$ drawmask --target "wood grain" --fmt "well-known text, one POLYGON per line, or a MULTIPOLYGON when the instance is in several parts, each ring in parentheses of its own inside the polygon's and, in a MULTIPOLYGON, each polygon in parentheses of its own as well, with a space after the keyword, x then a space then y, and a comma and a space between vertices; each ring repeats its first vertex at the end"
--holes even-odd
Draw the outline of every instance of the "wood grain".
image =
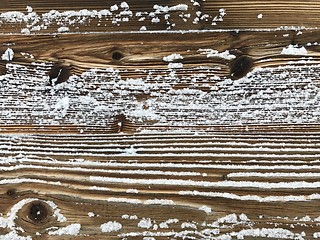
POLYGON ((320 237, 319 192, 320 127, 319 36, 319 3, 315 1, 212 1, 178 0, 158 1, 120 1, 81 0, 77 1, 2 0, 0 6, 0 239, 28 240, 33 239, 140 239, 144 240, 165 239, 227 240, 238 239, 315 239, 320 237))
POLYGON ((53 201, 68 221, 60 222, 49 213, 56 211, 47 206, 49 214, 45 221, 38 223, 31 220, 25 212, 30 211, 30 204, 25 204, 18 213, 17 227, 22 227, 26 231, 22 235, 34 236, 38 230, 41 234, 40 238, 55 239, 46 229, 53 226, 62 227, 72 224, 81 224, 81 231, 77 239, 85 239, 84 234, 103 239, 108 237, 114 238, 159 236, 161 240, 168 236, 178 238, 214 239, 225 236, 232 236, 232 232, 241 235, 241 230, 266 227, 287 229, 298 237, 303 230, 308 240, 319 229, 318 216, 319 199, 317 194, 319 173, 318 165, 320 140, 318 133, 290 134, 286 133, 216 134, 182 134, 88 135, 51 135, 1 136, 1 179, 3 204, 0 211, 8 212, 12 206, 22 200, 32 199, 46 205, 46 201, 53 201), (101 233, 100 225, 109 221, 117 221, 124 227, 120 230, 108 233, 101 233), (147 219, 145 230, 140 223, 147 219), (99 216, 89 217, 88 212, 92 212, 99 216), (165 221, 170 225, 167 229, 165 221))
POLYGON ((4 33, 49 33, 59 32, 59 27, 67 27, 69 32, 97 32, 140 31, 141 27, 151 31, 163 31, 233 29, 295 29, 316 28, 320 25, 318 16, 320 5, 318 1, 300 1, 296 0, 286 1, 273 0, 269 1, 238 1, 234 0, 224 1, 215 1, 211 0, 203 1, 176 0, 158 1, 142 1, 130 0, 126 1, 129 7, 121 7, 121 1, 110 0, 106 2, 98 0, 89 1, 85 0, 78 1, 68 0, 62 2, 56 0, 48 2, 43 0, 16 1, 5 0, 0 3, 1 14, 0 19, 0 31, 4 33), (8 18, 5 13, 14 11, 19 13, 16 18, 8 18), (183 11, 176 7, 183 3, 183 11), (27 11, 26 6, 32 7, 32 11, 27 11), (112 7, 117 4, 116 8, 112 7))
POLYGON ((319 83, 319 47, 316 43, 318 31, 307 31, 298 35, 293 31, 279 31, 275 32, 206 33, 190 34, 159 34, 154 36, 147 34, 83 34, 55 36, 0 36, 3 47, 2 52, 11 47, 15 53, 12 61, 2 61, 3 70, 2 91, 0 122, 6 125, 62 126, 66 129, 74 127, 83 132, 88 128, 103 127, 102 131, 111 133, 140 131, 151 129, 190 129, 195 128, 209 130, 219 126, 231 125, 236 126, 243 125, 247 126, 263 124, 317 124, 319 119, 319 99, 318 95, 319 83), (306 54, 298 55, 281 53, 290 46, 305 49, 306 54), (173 54, 179 54, 183 59, 175 60, 171 63, 164 60, 173 54), (115 52, 121 55, 120 59, 112 59, 115 52), (169 64, 181 64, 173 69, 169 64))

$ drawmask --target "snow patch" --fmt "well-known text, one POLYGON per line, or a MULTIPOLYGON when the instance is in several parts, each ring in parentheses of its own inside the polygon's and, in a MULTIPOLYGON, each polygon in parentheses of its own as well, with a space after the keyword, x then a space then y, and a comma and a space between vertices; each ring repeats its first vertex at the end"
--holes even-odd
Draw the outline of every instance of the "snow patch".
POLYGON ((7 48, 7 49, 3 54, 1 58, 2 60, 7 61, 12 61, 14 56, 14 52, 11 48, 7 48))
POLYGON ((255 229, 245 229, 238 232, 233 232, 229 234, 225 234, 218 237, 217 239, 221 240, 226 239, 232 239, 229 237, 234 237, 238 239, 245 239, 245 237, 254 237, 258 238, 259 237, 267 238, 282 239, 303 239, 301 235, 302 234, 296 234, 286 229, 280 228, 257 228, 255 229))
POLYGON ((70 31, 69 27, 66 27, 62 26, 64 27, 60 27, 56 30, 60 33, 69 32, 70 31))
POLYGON ((32 240, 32 237, 30 236, 25 237, 21 236, 20 236, 16 233, 18 232, 14 230, 4 235, 0 235, 0 239, 3 240, 32 240))
POLYGON ((232 54, 227 50, 223 52, 220 52, 216 50, 212 49, 200 49, 197 51, 201 53, 199 54, 203 54, 207 55, 207 58, 220 58, 228 60, 232 60, 236 58, 236 56, 232 54))
POLYGON ((182 55, 175 53, 172 54, 164 57, 163 56, 163 61, 168 62, 173 62, 175 60, 179 60, 183 59, 182 55))
POLYGON ((177 219, 169 219, 165 221, 160 223, 159 226, 162 230, 163 229, 165 228, 165 229, 169 228, 169 225, 172 224, 178 223, 180 221, 177 219))
POLYGON ((172 69, 175 68, 183 68, 183 64, 181 63, 169 63, 168 66, 168 68, 172 69))
POLYGON ((121 216, 122 219, 131 220, 137 220, 138 219, 137 215, 131 215, 131 216, 127 214, 121 216))
POLYGON ((122 229, 122 224, 118 222, 114 221, 110 221, 106 223, 105 223, 100 226, 101 231, 104 233, 116 232, 122 229))
POLYGON ((64 97, 60 99, 58 99, 56 103, 54 108, 54 112, 60 112, 61 117, 64 117, 67 113, 68 109, 70 105, 70 99, 67 95, 66 97, 64 97))
POLYGON ((140 192, 136 189, 128 189, 127 188, 126 193, 132 193, 137 194, 140 192))
POLYGON ((49 231, 48 235, 57 235, 55 236, 70 235, 75 236, 79 234, 81 228, 81 224, 79 224, 75 223, 77 224, 72 224, 54 231, 49 231))
POLYGON ((210 214, 212 211, 213 210, 209 207, 207 206, 203 206, 198 209, 205 212, 208 214, 210 214))
POLYGON ((143 203, 147 205, 175 205, 175 202, 171 200, 163 199, 148 199, 150 200, 145 200, 143 203))
POLYGON ((141 228, 149 229, 150 228, 153 226, 152 222, 150 218, 144 218, 138 223, 138 227, 141 228))
POLYGON ((300 47, 297 45, 291 45, 291 44, 288 46, 283 48, 283 50, 281 52, 282 55, 307 55, 308 53, 305 47, 304 46, 300 47))
POLYGON ((95 216, 96 215, 92 212, 88 212, 88 216, 91 218, 95 216))

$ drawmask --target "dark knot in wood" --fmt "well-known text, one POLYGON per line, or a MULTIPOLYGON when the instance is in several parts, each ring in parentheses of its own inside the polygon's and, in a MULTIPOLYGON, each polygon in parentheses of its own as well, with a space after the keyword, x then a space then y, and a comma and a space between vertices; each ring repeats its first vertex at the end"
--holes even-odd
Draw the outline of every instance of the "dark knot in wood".
POLYGON ((34 202, 30 204, 28 214, 29 219, 36 223, 40 223, 44 221, 48 216, 48 206, 45 204, 41 202, 34 202))
POLYGON ((52 86, 65 82, 69 79, 70 75, 70 69, 66 66, 64 66, 60 64, 55 64, 52 68, 49 73, 50 83, 51 87, 52 86))
POLYGON ((124 56, 120 51, 117 50, 113 52, 112 55, 112 59, 116 61, 120 61, 124 56))
POLYGON ((16 195, 16 190, 14 189, 10 189, 8 190, 7 190, 6 194, 8 195, 6 196, 13 197, 16 195))
POLYGON ((238 79, 243 77, 247 75, 248 72, 252 69, 253 65, 253 60, 252 58, 248 56, 242 55, 233 60, 230 65, 230 75, 232 79, 238 79))

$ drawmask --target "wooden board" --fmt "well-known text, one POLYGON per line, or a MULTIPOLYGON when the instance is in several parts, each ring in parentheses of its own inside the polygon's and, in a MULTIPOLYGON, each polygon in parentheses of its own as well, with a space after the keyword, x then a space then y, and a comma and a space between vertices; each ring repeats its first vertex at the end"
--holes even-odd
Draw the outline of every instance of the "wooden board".
POLYGON ((320 238, 319 190, 320 160, 319 30, 319 3, 315 1, 179 1, 97 1, 47 1, 40 0, 18 1, 4 0, 0 5, 0 239, 144 239, 313 239, 320 238))
POLYGON ((25 1, 17 0, 3 0, 0 4, 2 12, 0 16, 0 32, 7 33, 19 33, 30 34, 68 32, 103 32, 126 31, 164 31, 168 30, 172 31, 183 30, 187 31, 194 30, 249 29, 294 29, 317 28, 320 22, 318 16, 320 5, 319 1, 303 1, 293 0, 281 1, 277 0, 251 1, 244 1, 230 0, 226 1, 200 0, 186 0, 146 1, 128 0, 121 5, 122 1, 111 0, 107 1, 95 0, 77 0, 54 1, 32 0, 25 1))

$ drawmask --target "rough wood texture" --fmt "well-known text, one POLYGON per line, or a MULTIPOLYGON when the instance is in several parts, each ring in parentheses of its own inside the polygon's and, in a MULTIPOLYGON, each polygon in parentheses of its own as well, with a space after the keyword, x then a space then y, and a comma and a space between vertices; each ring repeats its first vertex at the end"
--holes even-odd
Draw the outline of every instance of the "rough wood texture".
POLYGON ((170 127, 195 127, 207 129, 215 125, 285 124, 300 124, 319 123, 319 71, 319 47, 316 43, 319 31, 305 31, 299 35, 294 31, 278 31, 274 32, 205 33, 189 34, 104 34, 44 36, 0 36, 4 52, 8 47, 8 42, 15 53, 12 61, 2 61, 3 74, 1 84, 2 94, 0 120, 1 124, 56 125, 78 125, 80 131, 81 127, 92 126, 104 127, 111 132, 132 132, 152 126, 166 129, 170 127), (299 55, 282 54, 282 50, 293 44, 306 49, 307 53, 299 55), (171 63, 164 60, 173 54, 180 54, 181 59, 176 59, 171 63), (117 54, 121 59, 114 59, 117 54), (248 73, 247 77, 240 78, 248 73))
POLYGON ((209 0, 205 1, 187 0, 145 1, 129 0, 121 6, 121 1, 111 0, 107 1, 95 0, 91 1, 87 0, 76 1, 72 0, 59 1, 55 0, 50 2, 35 0, 22 1, 18 0, 3 0, 0 6, 3 13, 0 16, 0 31, 6 33, 52 33, 61 31, 80 32, 93 32, 161 30, 208 30, 231 29, 273 29, 277 28, 284 29, 318 28, 320 21, 318 17, 320 6, 319 1, 303 1, 293 0, 281 1, 277 0, 259 1, 240 1, 236 0, 220 1, 209 0), (5 13, 14 11, 16 15, 9 17, 5 13), (31 7, 26 9, 27 5, 31 7))
POLYGON ((320 237, 319 193, 320 125, 319 38, 319 3, 315 1, 172 1, 78 1, 0 1, 0 5, 0 147, 0 239, 141 239, 145 240, 164 239, 314 239, 320 237))

